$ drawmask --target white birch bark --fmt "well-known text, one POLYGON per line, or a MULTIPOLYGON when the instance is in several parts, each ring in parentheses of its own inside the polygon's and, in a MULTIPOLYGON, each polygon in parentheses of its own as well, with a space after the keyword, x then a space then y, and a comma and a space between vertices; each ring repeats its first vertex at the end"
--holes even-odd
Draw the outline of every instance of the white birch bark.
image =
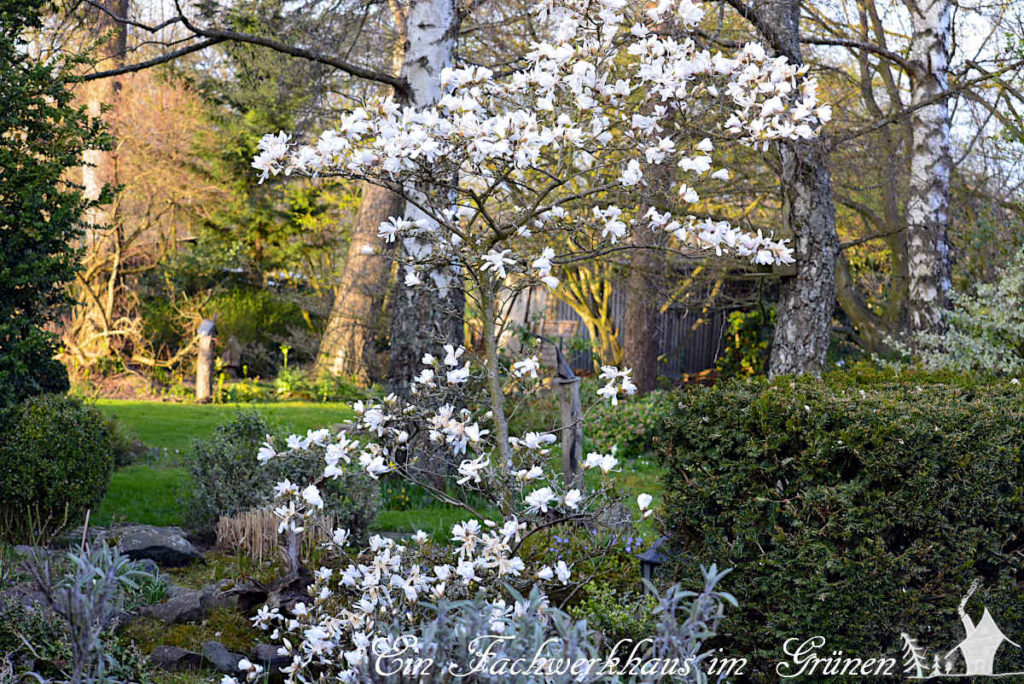
POLYGON ((950 113, 947 99, 950 37, 951 33, 951 5, 949 0, 906 0, 912 25, 911 59, 916 71, 911 74, 912 138, 909 193, 905 212, 909 269, 909 287, 907 307, 908 325, 912 331, 940 331, 944 326, 950 286, 950 252, 948 239, 950 176, 951 172, 950 139, 950 113))
MULTIPOLYGON (((429 287, 404 287, 404 274, 399 274, 393 308, 391 347, 388 375, 390 388, 404 393, 411 377, 419 370, 423 353, 435 350, 439 341, 461 343, 463 335, 462 326, 463 294, 456 274, 449 270, 434 270, 429 273, 429 287)), ((455 0, 410 0, 406 22, 407 38, 401 76, 408 85, 408 106, 420 108, 437 102, 441 94, 440 78, 442 70, 453 62, 460 17, 455 0)), ((406 254, 417 259, 428 258, 432 248, 429 241, 413 236, 403 239, 402 248, 406 254)), ((411 202, 407 202, 404 216, 407 220, 424 222, 424 230, 435 231, 439 229, 438 223, 411 202)), ((429 188, 413 188, 412 194, 429 193, 429 188)))

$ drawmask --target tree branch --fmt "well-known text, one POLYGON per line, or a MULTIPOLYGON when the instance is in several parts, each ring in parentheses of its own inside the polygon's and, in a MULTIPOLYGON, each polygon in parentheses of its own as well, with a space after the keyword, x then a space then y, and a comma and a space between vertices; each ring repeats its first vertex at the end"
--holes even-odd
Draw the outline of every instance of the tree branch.
POLYGON ((404 79, 309 49, 288 44, 269 38, 223 29, 201 27, 194 24, 186 17, 179 4, 175 1, 177 16, 156 26, 148 26, 124 17, 118 17, 95 0, 83 0, 89 5, 103 11, 116 21, 151 32, 155 32, 172 24, 180 22, 193 34, 206 39, 184 48, 142 62, 88 75, 83 80, 95 80, 138 71, 167 62, 225 41, 229 41, 262 46, 280 53, 333 67, 355 77, 391 86, 397 95, 403 98, 408 96, 408 85, 404 79))
POLYGON ((191 53, 199 51, 225 41, 219 38, 210 38, 148 60, 112 69, 84 75, 81 80, 86 82, 105 78, 115 77, 123 74, 136 72, 171 61, 191 53))
POLYGON ((743 0, 724 0, 724 2, 734 9, 741 17, 753 25, 768 42, 773 51, 778 55, 786 56, 793 63, 801 63, 798 55, 792 54, 773 26, 751 5, 746 4, 743 0))
POLYGON ((899 65, 910 74, 916 74, 919 70, 914 68, 914 64, 902 56, 892 51, 869 42, 855 40, 835 38, 803 37, 800 42, 807 44, 843 47, 869 52, 886 59, 899 65))

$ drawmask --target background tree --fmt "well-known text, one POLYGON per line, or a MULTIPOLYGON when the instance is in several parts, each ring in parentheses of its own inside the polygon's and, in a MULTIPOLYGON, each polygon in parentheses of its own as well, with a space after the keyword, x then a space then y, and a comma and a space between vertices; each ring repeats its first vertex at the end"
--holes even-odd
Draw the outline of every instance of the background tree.
POLYGON ((31 58, 25 33, 41 28, 41 0, 11 0, 0 11, 0 111, 5 112, 0 119, 0 388, 0 402, 7 404, 41 392, 67 390, 67 373, 55 359, 55 335, 42 329, 68 301, 63 286, 73 278, 78 267, 78 252, 73 245, 87 226, 82 217, 97 203, 85 197, 81 187, 67 180, 69 172, 81 164, 84 151, 103 148, 107 142, 99 123, 75 103, 68 83, 77 64, 66 61, 39 62, 31 58))

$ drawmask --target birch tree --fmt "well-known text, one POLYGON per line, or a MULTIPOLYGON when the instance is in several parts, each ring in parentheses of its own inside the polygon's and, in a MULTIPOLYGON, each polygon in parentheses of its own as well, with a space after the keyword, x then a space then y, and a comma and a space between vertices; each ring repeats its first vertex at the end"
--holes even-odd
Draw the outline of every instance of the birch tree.
MULTIPOLYGON (((388 384, 394 390, 404 394, 408 388, 408 380, 419 370, 422 357, 441 343, 461 344, 463 337, 463 313, 464 303, 459 272, 446 266, 441 266, 426 273, 434 287, 417 288, 415 278, 408 272, 398 274, 392 303, 391 344, 388 372, 388 384)), ((415 110, 435 104, 441 96, 441 72, 453 64, 456 41, 461 19, 456 0, 410 0, 405 21, 407 26, 405 52, 399 78, 408 86, 402 104, 415 110)), ((408 259, 429 260, 434 247, 428 234, 439 231, 437 220, 421 208, 427 196, 446 190, 421 184, 407 188, 414 200, 406 202, 404 218, 419 228, 401 238, 402 256, 408 259)), ((455 178, 441 178, 442 183, 455 183, 455 178)))
POLYGON ((907 313, 910 331, 934 332, 943 329, 951 284, 951 268, 948 238, 950 178, 951 177, 949 91, 949 61, 952 3, 948 0, 904 0, 910 14, 912 31, 910 44, 912 129, 909 193, 906 209, 906 238, 909 266, 907 313))

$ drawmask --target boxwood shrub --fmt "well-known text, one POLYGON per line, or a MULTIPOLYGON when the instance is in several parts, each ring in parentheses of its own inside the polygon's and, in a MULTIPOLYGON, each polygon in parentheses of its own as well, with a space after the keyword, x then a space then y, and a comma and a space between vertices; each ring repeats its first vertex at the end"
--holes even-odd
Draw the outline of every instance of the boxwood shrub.
POLYGON ((114 450, 110 422, 100 411, 76 398, 62 395, 40 395, 4 411, 0 419, 0 537, 7 541, 20 542, 35 541, 31 538, 66 523, 70 526, 81 524, 85 509, 94 509, 106 493, 114 465, 114 450))
MULTIPOLYGON (((1006 636, 1024 644, 1024 602, 1020 600, 1024 535, 1024 393, 1017 383, 993 383, 952 375, 853 371, 814 379, 738 380, 674 395, 677 403, 659 447, 665 466, 665 528, 672 541, 669 567, 679 579, 697 576, 697 565, 713 563, 734 569, 726 587, 740 602, 724 624, 722 647, 729 653, 750 656, 769 681, 777 680, 774 663, 788 659, 781 648, 786 639, 825 636, 828 645, 818 653, 827 658, 834 649, 856 657, 894 656, 903 672, 901 631, 915 638, 926 651, 928 668, 962 640, 965 632, 956 608, 976 578, 981 584, 966 608, 976 623, 986 606, 1006 636)), ((1022 651, 1005 644, 996 657, 996 671, 1023 670, 1022 651)), ((962 659, 953 671, 964 672, 962 659)))

